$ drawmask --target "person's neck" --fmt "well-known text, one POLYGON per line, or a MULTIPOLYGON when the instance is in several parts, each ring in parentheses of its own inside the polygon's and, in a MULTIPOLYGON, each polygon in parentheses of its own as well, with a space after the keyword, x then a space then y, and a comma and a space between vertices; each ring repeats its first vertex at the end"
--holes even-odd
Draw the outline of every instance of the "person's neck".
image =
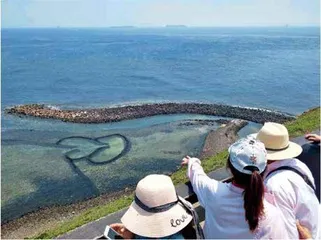
POLYGON ((239 188, 245 189, 246 188, 242 185, 237 183, 233 180, 232 183, 233 185, 239 188))
POLYGON ((267 163, 268 165, 274 163, 276 161, 274 160, 268 160, 267 163))

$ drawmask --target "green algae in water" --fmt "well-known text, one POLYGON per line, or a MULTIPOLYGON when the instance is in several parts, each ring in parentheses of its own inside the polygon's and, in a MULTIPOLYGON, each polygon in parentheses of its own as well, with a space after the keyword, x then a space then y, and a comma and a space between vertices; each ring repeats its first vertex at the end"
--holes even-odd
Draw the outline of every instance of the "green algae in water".
MULTIPOLYGON (((196 125, 190 126, 180 125, 181 121, 160 124, 141 128, 121 129, 110 129, 104 125, 89 125, 75 126, 68 131, 56 131, 66 123, 58 124, 55 128, 50 126, 51 131, 47 131, 42 128, 30 131, 22 129, 18 131, 14 130, 5 132, 2 142, 2 221, 15 218, 23 214, 43 207, 61 204, 67 204, 93 197, 103 193, 109 193, 123 189, 128 186, 133 186, 143 177, 152 173, 170 173, 176 170, 180 165, 180 161, 184 155, 198 155, 200 151, 207 132, 211 129, 215 129, 218 125, 210 126, 202 126, 196 125), (124 139, 117 137, 103 137, 112 134, 122 134, 130 141, 130 148, 128 152, 109 164, 95 164, 85 159, 98 148, 107 147, 103 151, 99 151, 90 156, 92 161, 99 163, 119 155, 125 147, 124 139), (71 139, 72 136, 81 136, 89 139, 79 138, 71 139), (69 159, 64 155, 69 152, 69 159), (90 140, 98 138, 98 142, 90 140), (70 157, 76 160, 70 161, 70 157), (55 144, 63 139, 59 144, 55 144)), ((53 122, 48 122, 53 126, 53 122)))

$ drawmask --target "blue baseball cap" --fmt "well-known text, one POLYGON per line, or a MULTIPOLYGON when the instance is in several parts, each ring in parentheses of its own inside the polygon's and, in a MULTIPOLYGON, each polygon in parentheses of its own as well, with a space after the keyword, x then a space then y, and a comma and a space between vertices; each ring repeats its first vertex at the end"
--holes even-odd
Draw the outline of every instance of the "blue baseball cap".
POLYGON ((264 171, 267 165, 267 153, 264 144, 260 141, 251 137, 243 138, 239 140, 230 146, 228 150, 229 154, 230 161, 233 167, 238 171, 242 173, 248 174, 252 174, 252 172, 256 170, 260 173, 264 171))

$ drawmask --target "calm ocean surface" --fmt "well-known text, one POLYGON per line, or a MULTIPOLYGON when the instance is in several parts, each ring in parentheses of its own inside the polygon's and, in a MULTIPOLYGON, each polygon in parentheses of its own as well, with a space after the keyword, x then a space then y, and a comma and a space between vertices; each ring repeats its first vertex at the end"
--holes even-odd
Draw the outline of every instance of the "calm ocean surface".
MULTIPOLYGON (((186 154, 197 155, 207 132, 218 126, 187 126, 180 123, 192 119, 216 119, 208 116, 190 115, 160 116, 108 124, 75 124, 5 115, 3 111, 8 106, 30 103, 43 103, 60 107, 98 107, 132 103, 175 101, 210 102, 272 109, 297 114, 320 104, 320 45, 319 28, 290 28, 202 28, 116 29, 2 29, 2 37, 2 220, 8 220, 45 206, 70 203, 101 194, 118 190, 135 183, 147 173, 171 172, 178 167, 181 157, 186 154), (76 161, 73 166, 63 157, 67 150, 56 144, 59 139, 72 136, 99 137, 114 133, 120 133, 128 137, 131 143, 130 152, 111 164, 93 166, 84 161, 76 161)), ((112 147, 112 151, 103 152, 100 159, 109 158, 118 154, 123 146, 119 139, 112 139, 108 144, 112 147)), ((78 139, 76 155, 89 153, 96 148, 95 144, 78 139)), ((243 134, 253 131, 260 126, 251 124, 243 134)))
POLYGON ((2 30, 2 104, 4 108, 8 105, 41 102, 52 104, 63 104, 87 106, 94 105, 105 105, 126 102, 165 101, 182 101, 186 100, 216 102, 236 105, 271 108, 292 113, 300 113, 308 108, 319 104, 319 80, 320 58, 319 54, 320 42, 318 28, 210 28, 163 29, 64 29, 2 30))

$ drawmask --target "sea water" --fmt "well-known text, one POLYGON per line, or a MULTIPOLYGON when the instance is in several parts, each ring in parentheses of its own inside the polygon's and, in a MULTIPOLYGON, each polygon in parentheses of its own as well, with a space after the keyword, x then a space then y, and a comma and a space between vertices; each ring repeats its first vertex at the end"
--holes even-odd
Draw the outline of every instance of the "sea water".
MULTIPOLYGON (((319 28, 234 28, 134 29, 2 29, 2 206, 2 221, 14 218, 39 208, 56 204, 66 204, 122 189, 135 183, 148 173, 169 173, 177 169, 183 155, 198 155, 208 130, 216 129, 219 125, 183 124, 192 119, 218 119, 214 117, 197 115, 180 115, 158 116, 115 123, 97 124, 78 124, 13 116, 4 113, 5 108, 16 104, 43 103, 55 108, 84 108, 158 102, 207 102, 263 108, 296 114, 319 105, 320 73, 319 28), (127 145, 119 138, 100 138, 112 134, 122 134, 130 141, 129 150, 117 160, 104 164, 93 164, 90 160, 101 161, 118 156, 127 145), (56 143, 66 138, 63 145, 56 143)), ((258 130, 259 125, 252 123, 239 134, 244 135, 258 130)))

